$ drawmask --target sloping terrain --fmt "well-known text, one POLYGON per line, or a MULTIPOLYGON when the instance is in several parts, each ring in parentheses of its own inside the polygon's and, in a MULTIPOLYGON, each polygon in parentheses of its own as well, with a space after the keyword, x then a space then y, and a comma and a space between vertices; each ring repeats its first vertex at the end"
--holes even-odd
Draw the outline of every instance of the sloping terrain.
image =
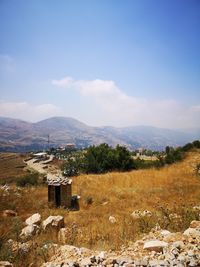
MULTIPOLYGON (((47 185, 21 189, 13 187, 8 188, 5 196, 4 189, 0 189, 0 195, 1 211, 8 209, 13 209, 17 212, 18 216, 14 218, 4 217, 0 217, 0 230, 2 230, 6 238, 16 239, 16 231, 20 232, 23 227, 23 223, 30 215, 40 212, 43 221, 50 215, 63 215, 66 229, 66 239, 65 244, 81 247, 86 247, 95 250, 117 250, 123 245, 127 246, 129 242, 133 242, 142 236, 142 234, 147 233, 158 223, 162 229, 166 229, 173 232, 183 231, 189 227, 191 221, 199 218, 199 213, 194 210, 197 205, 200 209, 200 178, 196 172, 196 167, 200 162, 200 150, 196 150, 187 154, 184 161, 158 169, 140 170, 122 173, 116 172, 99 175, 82 175, 73 178, 72 188, 74 194, 80 194, 80 211, 68 211, 64 209, 49 208, 47 201, 47 185), (136 219, 131 215, 136 210, 144 211, 148 210, 152 216, 143 217, 136 219), (109 218, 111 215, 116 220, 113 224, 109 218)), ((56 234, 51 232, 41 233, 37 236, 32 237, 31 244, 37 244, 37 248, 33 247, 32 253, 23 254, 23 259, 18 259, 17 266, 22 266, 20 262, 32 262, 38 260, 40 267, 43 260, 40 254, 35 258, 33 257, 38 250, 45 244, 49 244, 50 242, 59 243, 56 234)))
POLYGON ((26 165, 23 161, 26 157, 25 155, 21 155, 17 153, 0 153, 0 183, 5 183, 13 181, 16 181, 16 178, 20 176, 25 174, 24 168, 26 165))
POLYGON ((186 143, 200 138, 200 132, 197 128, 190 131, 178 131, 147 126, 139 126, 119 128, 113 127, 92 127, 72 118, 58 117, 54 117, 35 123, 31 123, 15 119, 5 118, 0 118, 0 151, 17 151, 21 152, 23 151, 40 150, 48 148, 50 146, 66 145, 68 143, 74 143, 78 147, 86 147, 94 144, 107 143, 113 146, 118 144, 125 145, 131 149, 136 149, 142 147, 156 150, 160 150, 166 147, 167 145, 174 146, 182 145, 186 143), (48 145, 48 137, 50 142, 48 145))

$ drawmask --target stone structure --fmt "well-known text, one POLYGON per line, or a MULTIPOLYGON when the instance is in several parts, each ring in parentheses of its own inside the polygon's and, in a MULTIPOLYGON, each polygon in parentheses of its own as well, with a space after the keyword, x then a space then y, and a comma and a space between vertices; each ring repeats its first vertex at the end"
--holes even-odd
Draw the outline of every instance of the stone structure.
POLYGON ((66 208, 71 208, 72 190, 71 186, 72 184, 72 180, 64 177, 59 177, 53 176, 55 177, 48 177, 47 175, 48 189, 48 201, 49 203, 54 205, 54 206, 58 207, 62 206, 66 208))

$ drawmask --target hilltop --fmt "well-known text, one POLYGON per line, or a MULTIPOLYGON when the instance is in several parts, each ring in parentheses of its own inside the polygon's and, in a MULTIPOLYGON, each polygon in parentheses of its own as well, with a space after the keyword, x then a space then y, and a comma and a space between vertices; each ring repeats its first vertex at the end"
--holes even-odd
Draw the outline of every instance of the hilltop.
POLYGON ((73 143, 78 147, 85 147, 102 143, 107 143, 110 145, 115 146, 118 144, 125 145, 130 149, 136 149, 141 147, 156 150, 161 150, 168 146, 179 146, 196 139, 200 139, 200 129, 182 130, 175 130, 159 128, 148 126, 136 126, 119 128, 107 126, 103 127, 95 127, 89 126, 75 119, 66 117, 53 117, 36 123, 32 123, 16 119, 6 118, 0 117, 0 151, 21 152, 26 151, 46 149, 48 146, 48 135, 50 139, 49 146, 53 146, 53 147, 66 145, 68 143, 73 143))

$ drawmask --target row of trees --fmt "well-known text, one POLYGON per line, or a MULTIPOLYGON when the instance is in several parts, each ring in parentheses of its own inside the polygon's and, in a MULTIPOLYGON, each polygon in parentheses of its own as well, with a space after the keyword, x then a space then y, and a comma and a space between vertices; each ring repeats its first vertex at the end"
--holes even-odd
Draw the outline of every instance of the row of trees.
POLYGON ((118 145, 114 148, 105 143, 97 146, 90 146, 87 150, 83 151, 79 151, 68 153, 67 156, 65 154, 65 162, 62 167, 63 171, 66 176, 75 176, 81 173, 103 173, 111 171, 127 171, 135 169, 149 168, 154 167, 158 168, 163 166, 167 164, 171 164, 184 158, 186 152, 194 148, 200 148, 200 141, 197 140, 192 143, 188 143, 182 147, 175 148, 167 146, 164 153, 158 154, 158 160, 154 161, 149 160, 134 159, 130 151, 126 147, 118 145))
POLYGON ((185 155, 185 152, 187 152, 195 148, 200 148, 200 142, 199 140, 195 140, 195 141, 191 143, 187 143, 187 144, 181 147, 175 148, 167 146, 165 150, 166 154, 166 156, 163 160, 163 164, 171 164, 177 161, 179 161, 183 159, 185 155))

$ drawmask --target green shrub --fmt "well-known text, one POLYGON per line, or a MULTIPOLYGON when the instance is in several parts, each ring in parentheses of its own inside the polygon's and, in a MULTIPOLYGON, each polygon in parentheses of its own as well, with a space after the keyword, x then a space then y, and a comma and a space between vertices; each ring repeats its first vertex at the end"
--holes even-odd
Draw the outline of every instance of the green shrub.
POLYGON ((17 186, 23 187, 28 186, 33 186, 38 184, 38 180, 39 176, 38 173, 31 173, 33 174, 29 174, 18 179, 17 184, 16 182, 17 186))

